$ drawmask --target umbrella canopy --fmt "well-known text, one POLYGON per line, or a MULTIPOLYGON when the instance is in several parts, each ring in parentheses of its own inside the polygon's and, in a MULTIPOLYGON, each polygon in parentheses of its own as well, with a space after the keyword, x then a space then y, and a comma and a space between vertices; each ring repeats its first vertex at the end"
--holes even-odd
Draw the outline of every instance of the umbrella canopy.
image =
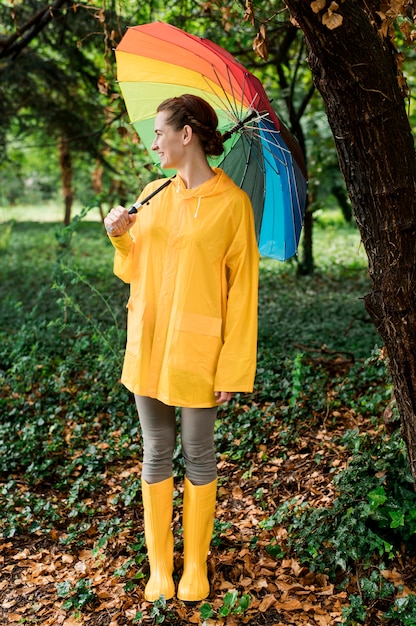
POLYGON ((307 183, 302 153, 296 140, 278 119, 259 80, 225 50, 210 40, 194 36, 166 23, 155 22, 129 28, 116 49, 117 77, 130 120, 157 165, 158 156, 150 150, 154 137, 154 121, 158 105, 165 99, 189 93, 202 97, 215 109, 219 120, 219 129, 227 139, 224 143, 224 155, 211 160, 212 165, 220 166, 250 196, 254 211, 259 250, 262 255, 284 261, 296 253, 301 231, 306 200, 307 183))

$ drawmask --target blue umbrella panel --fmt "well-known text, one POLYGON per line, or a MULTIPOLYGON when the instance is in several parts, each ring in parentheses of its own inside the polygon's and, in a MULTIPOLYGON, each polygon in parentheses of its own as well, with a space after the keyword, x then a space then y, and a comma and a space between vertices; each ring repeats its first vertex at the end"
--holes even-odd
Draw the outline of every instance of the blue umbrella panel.
POLYGON ((289 259, 296 254, 302 227, 306 201, 307 181, 299 166, 293 157, 281 134, 267 115, 259 115, 257 120, 253 120, 243 126, 229 139, 225 155, 215 160, 215 164, 222 168, 251 198, 255 217, 256 232, 260 254, 282 261, 289 259))

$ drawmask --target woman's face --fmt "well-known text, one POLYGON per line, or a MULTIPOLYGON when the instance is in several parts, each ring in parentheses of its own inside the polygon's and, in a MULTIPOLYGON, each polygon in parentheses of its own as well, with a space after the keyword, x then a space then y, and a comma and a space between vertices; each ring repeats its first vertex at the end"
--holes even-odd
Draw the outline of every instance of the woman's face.
POLYGON ((152 150, 157 151, 162 169, 179 169, 185 157, 184 142, 184 129, 177 131, 170 125, 166 121, 169 116, 169 112, 165 110, 158 112, 155 119, 155 138, 152 145, 152 150))

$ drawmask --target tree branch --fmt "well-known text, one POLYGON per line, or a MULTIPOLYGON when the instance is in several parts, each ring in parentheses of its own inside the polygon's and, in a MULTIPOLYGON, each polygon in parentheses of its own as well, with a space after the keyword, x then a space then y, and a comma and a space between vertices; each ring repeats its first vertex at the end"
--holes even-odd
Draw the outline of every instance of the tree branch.
POLYGON ((15 59, 18 55, 36 36, 54 17, 54 11, 62 7, 69 0, 54 0, 54 2, 38 12, 20 28, 8 39, 4 42, 0 43, 1 48, 0 53, 0 58, 11 56, 15 59))

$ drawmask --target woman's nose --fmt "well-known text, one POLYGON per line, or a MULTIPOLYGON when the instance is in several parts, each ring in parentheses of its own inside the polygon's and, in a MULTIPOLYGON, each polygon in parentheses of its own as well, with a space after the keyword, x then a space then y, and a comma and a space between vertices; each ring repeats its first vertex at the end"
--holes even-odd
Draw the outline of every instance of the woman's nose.
POLYGON ((151 149, 155 151, 156 149, 157 151, 157 140, 155 139, 152 144, 151 147, 151 149))

